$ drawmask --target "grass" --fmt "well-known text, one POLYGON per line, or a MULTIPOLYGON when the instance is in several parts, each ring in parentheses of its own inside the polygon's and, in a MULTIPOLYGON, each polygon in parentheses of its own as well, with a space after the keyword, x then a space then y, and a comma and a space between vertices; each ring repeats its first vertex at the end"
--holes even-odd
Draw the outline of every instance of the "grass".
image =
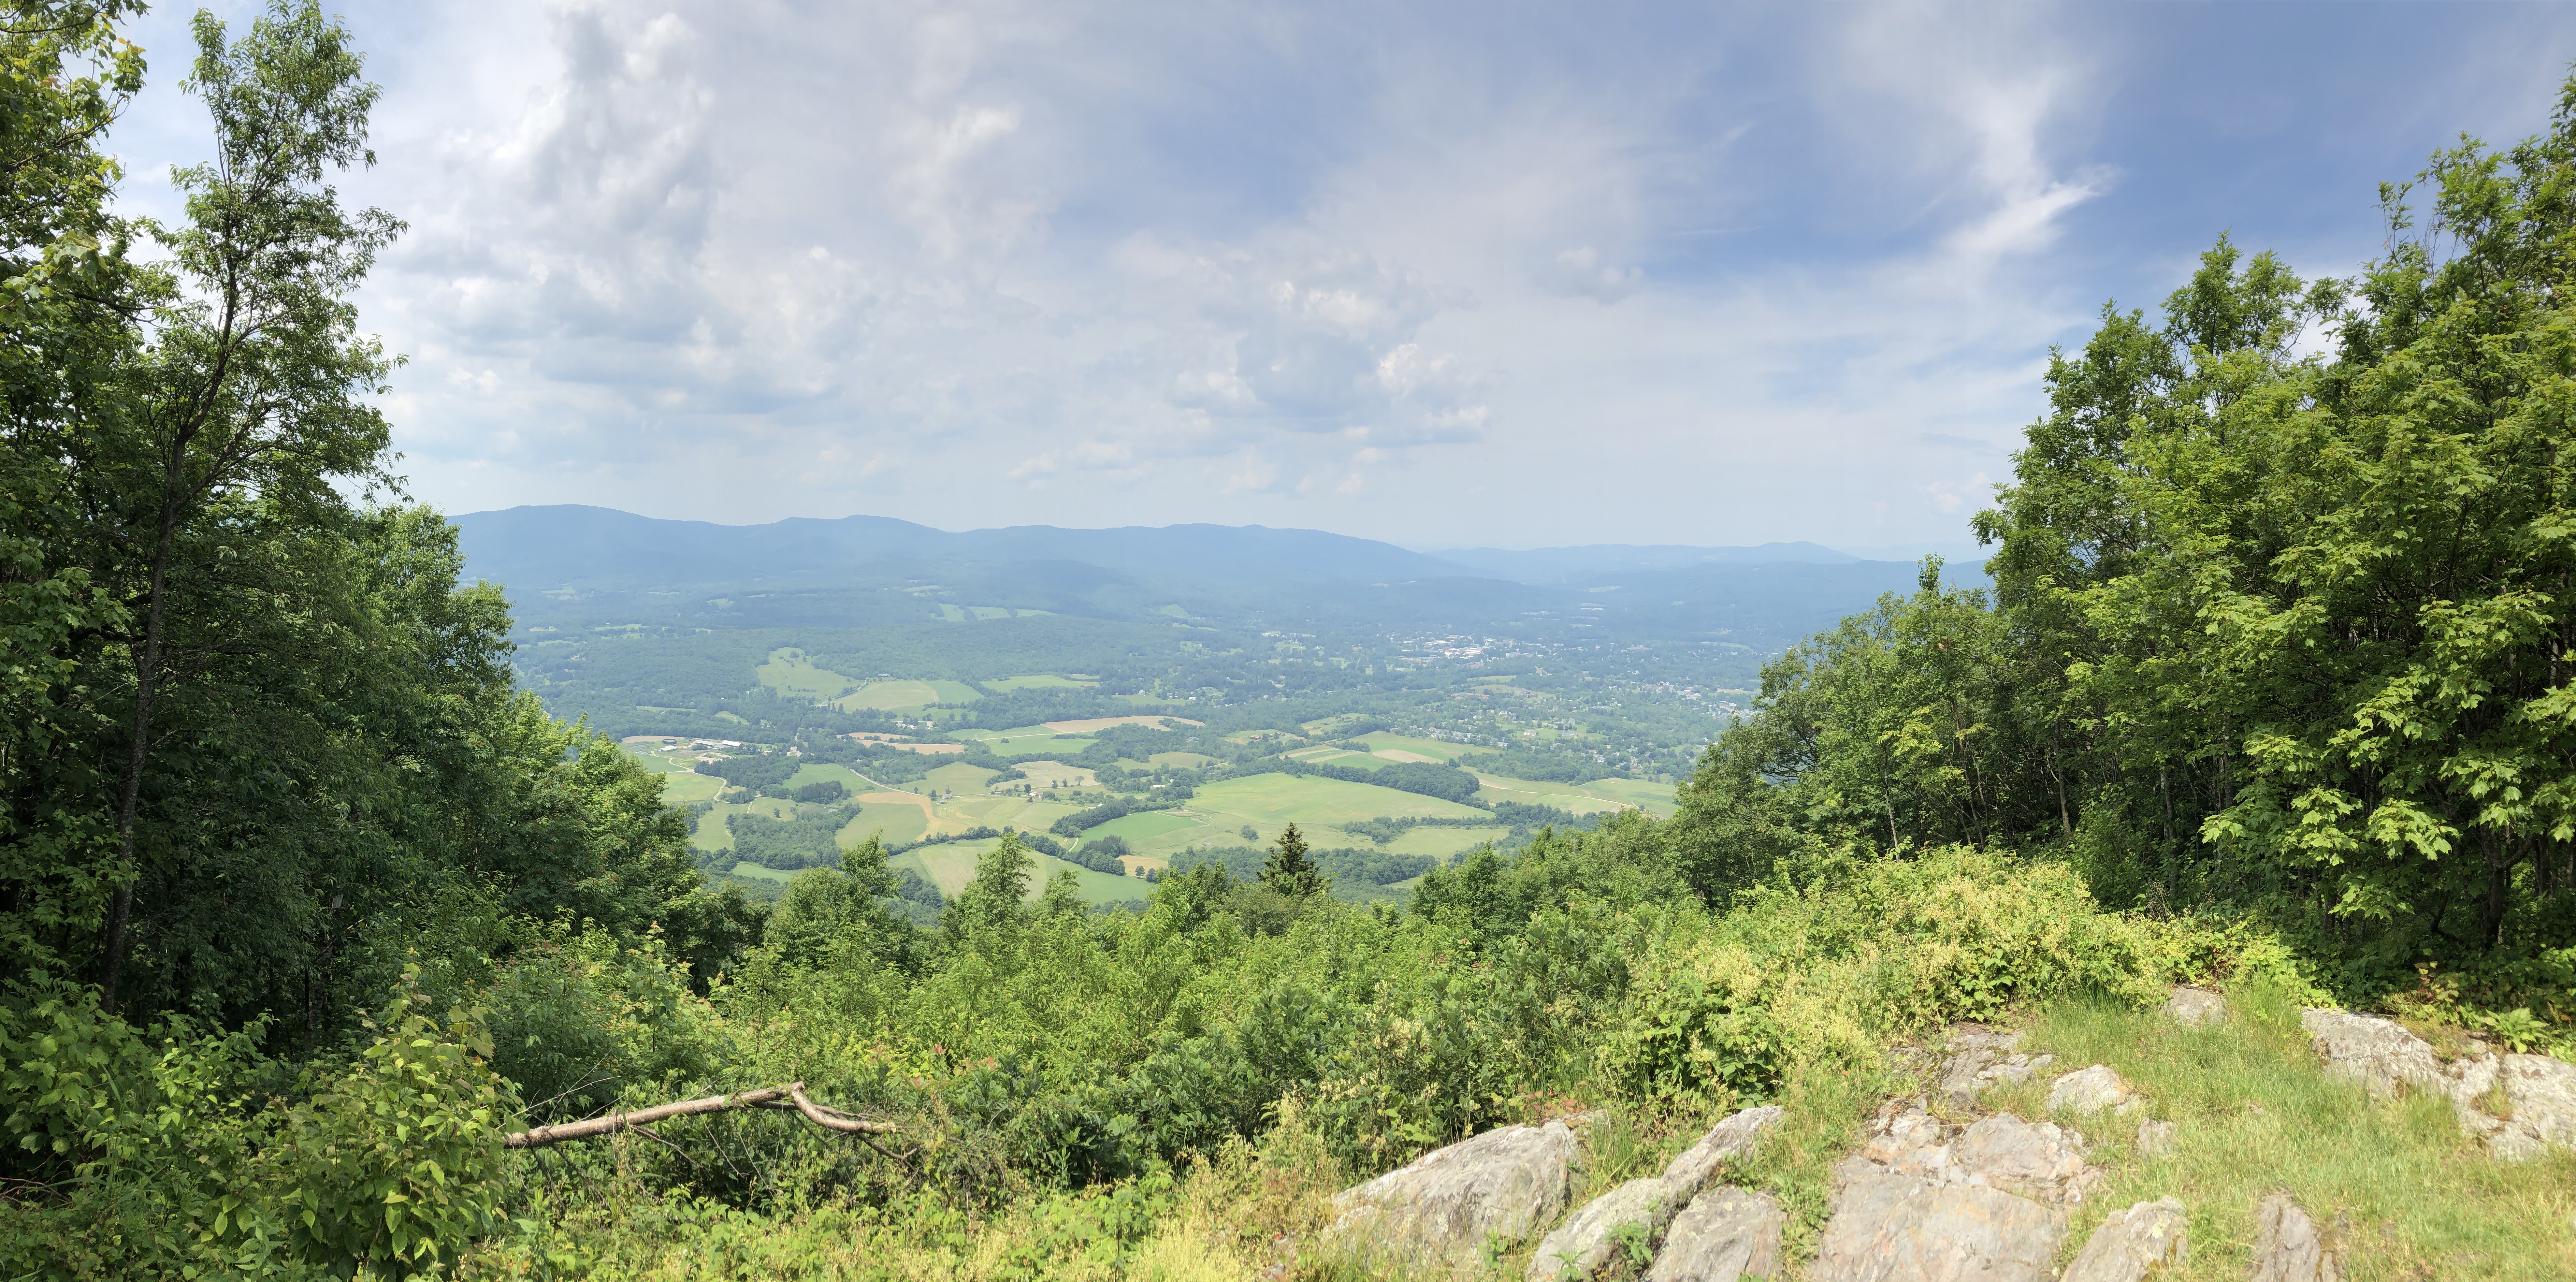
POLYGON ((961 683, 947 680, 876 680, 860 684, 853 690, 832 700, 833 706, 845 711, 868 709, 897 712, 918 710, 939 703, 969 703, 982 697, 973 689, 961 683))
POLYGON ((1054 733, 1087 733, 1116 726, 1139 725, 1168 732, 1178 725, 1198 726, 1202 723, 1161 714, 1132 714, 1127 716, 1064 720, 1046 723, 1044 727, 1054 733))
POLYGON ((803 870, 779 870, 746 861, 737 861, 730 870, 731 875, 748 878, 786 883, 803 870))
MULTIPOLYGON (((2576 1155, 2562 1151, 2524 1164, 2499 1163, 2459 1130, 2447 1100, 2420 1095, 2374 1104, 2359 1087, 2325 1080, 2293 1004, 2275 992, 2241 990, 2230 995, 2231 1019, 2216 1028, 2187 1029, 2107 1001, 2073 1001, 2050 1008, 2031 1023, 2025 1048, 2053 1052, 2066 1069, 2107 1063, 2144 1094, 2155 1117, 2178 1123, 2173 1150, 2153 1159, 2135 1153, 2133 1124, 2086 1126, 2096 1162, 2113 1171, 2107 1186, 2079 1212, 2067 1238, 2069 1258, 2108 1212, 2168 1194, 2190 1207, 2191 1260, 2176 1280, 2242 1279, 2250 1267, 2255 1211, 2263 1197, 2282 1190, 2296 1196, 2339 1248, 2352 1279, 2563 1279, 2576 1274, 2576 1155)), ((2036 1117, 2044 1108, 2045 1080, 1988 1097, 1988 1104, 2036 1117)))
POLYGON ((917 840, 931 830, 934 823, 933 810, 924 799, 909 794, 870 792, 861 795, 862 812, 836 835, 836 843, 844 849, 854 847, 871 835, 879 836, 885 843, 894 844, 917 840))
POLYGON ((1190 817, 1159 811, 1128 815, 1088 830, 1085 837, 1116 836, 1132 844, 1178 830, 1198 831, 1204 826, 1190 817))
POLYGON ((1425 855, 1442 858, 1472 849, 1487 842, 1501 840, 1509 830, 1499 827, 1417 827, 1401 833, 1389 844, 1379 847, 1367 838, 1354 838, 1349 844, 1361 849, 1399 855, 1425 855))
POLYGON ((719 795, 725 786, 723 780, 714 776, 699 774, 692 770, 675 770, 662 773, 663 794, 661 799, 668 805, 684 805, 699 801, 711 801, 719 795))
POLYGON ((1082 679, 1056 674, 1036 674, 988 679, 978 682, 986 689, 998 692, 1011 692, 1024 689, 1077 688, 1084 689, 1097 687, 1097 679, 1082 679))
POLYGON ((1265 833, 1291 822, 1319 828, 1374 817, 1478 817, 1482 812, 1462 804, 1367 784, 1307 776, 1267 774, 1220 781, 1201 789, 1186 805, 1189 812, 1208 816, 1215 825, 1229 830, 1248 822, 1265 833))
POLYGON ((983 792, 988 781, 1001 772, 960 762, 939 767, 928 772, 920 782, 920 786, 958 792, 983 792))
POLYGON ((1417 737, 1381 733, 1373 733, 1359 738, 1374 752, 1393 750, 1436 761, 1449 762, 1467 754, 1494 751, 1490 749, 1417 737))
POLYGON ((732 849, 732 835, 724 822, 730 814, 753 813, 775 818, 791 818, 797 809, 797 803, 774 798, 755 798, 745 803, 721 802, 700 817, 698 828, 689 843, 693 848, 714 851, 732 849))
MULTIPOLYGON (((978 858, 998 843, 998 839, 980 839, 920 847, 889 860, 889 867, 911 867, 952 899, 972 881, 978 858)), ((1059 871, 1070 870, 1076 875, 1078 892, 1085 901, 1094 904, 1146 900, 1151 888, 1144 880, 1093 871, 1050 856, 1036 855, 1027 898, 1034 903, 1059 871)))
POLYGON ((996 755, 1007 758, 1029 756, 1076 755, 1096 741, 1088 737, 1062 737, 1064 733, 1045 726, 1028 726, 999 730, 966 729, 957 731, 957 737, 977 739, 996 755))
POLYGON ((808 763, 803 765, 787 780, 786 787, 795 788, 819 782, 839 782, 853 794, 877 790, 847 766, 827 763, 808 763))
POLYGON ((1157 766, 1174 766, 1194 769, 1215 763, 1217 759, 1206 755, 1184 751, 1153 753, 1148 759, 1150 764, 1157 766))
POLYGON ((860 684, 855 679, 815 666, 804 652, 795 648, 782 648, 771 652, 765 661, 754 670, 759 685, 779 691, 783 695, 800 696, 817 702, 839 698, 860 684))
POLYGON ((1088 788, 1097 786, 1097 780, 1091 769, 1046 758, 1019 760, 1015 765, 1028 775, 1027 782, 1044 791, 1058 786, 1088 788))
POLYGON ((1669 817, 1676 808, 1672 801, 1672 786, 1628 780, 1604 780, 1582 785, 1515 779, 1510 777, 1479 774, 1479 799, 1489 802, 1507 801, 1550 806, 1580 814, 1612 810, 1627 806, 1638 806, 1659 817, 1669 817))

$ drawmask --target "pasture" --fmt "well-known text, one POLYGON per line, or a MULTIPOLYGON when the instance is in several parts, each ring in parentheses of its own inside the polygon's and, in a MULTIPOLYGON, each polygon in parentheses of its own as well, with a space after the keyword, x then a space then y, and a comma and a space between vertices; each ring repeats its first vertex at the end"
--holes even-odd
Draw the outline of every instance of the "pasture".
POLYGON ((662 798, 665 804, 678 806, 696 802, 714 800, 724 788, 724 782, 717 777, 700 774, 688 769, 678 769, 661 773, 663 789, 662 798))
POLYGON ((843 849, 853 848, 873 834, 889 845, 918 840, 932 829, 938 818, 928 799, 910 793, 870 792, 860 795, 861 813, 836 834, 835 841, 843 849))
POLYGON ((754 670, 759 685, 778 691, 781 695, 800 697, 819 703, 839 698, 859 685, 858 681, 845 675, 815 666, 802 649, 782 648, 771 652, 765 661, 754 670))
POLYGON ((1149 759, 1149 763, 1156 766, 1172 766, 1196 769, 1215 763, 1218 759, 1201 754, 1183 751, 1153 753, 1149 759))
POLYGON ((1581 785, 1516 779, 1479 774, 1478 799, 1491 803, 1505 801, 1549 806, 1583 814, 1636 806, 1661 819, 1673 813, 1673 785, 1622 779, 1607 779, 1581 785))
POLYGON ((777 882, 783 884, 791 880, 797 873, 806 870, 779 870, 746 861, 737 861, 730 870, 731 875, 777 882))
POLYGON ((1085 840, 1095 837, 1116 836, 1133 846, 1148 839, 1178 830, 1199 830, 1205 826, 1190 817, 1163 811, 1130 814, 1086 831, 1085 840))
POLYGON ((1509 832, 1503 827, 1445 827, 1417 827, 1402 832, 1389 845, 1379 846, 1366 837, 1350 837, 1335 830, 1335 844, 1399 855, 1423 855, 1444 859, 1489 842, 1502 840, 1509 832))
POLYGON ((978 827, 1011 828, 1033 831, 1043 831, 1057 819, 1082 809, 1078 805, 1025 800, 1011 795, 982 794, 958 797, 938 804, 938 812, 958 829, 978 827))
MULTIPOLYGON (((1130 815, 1091 831, 1121 836, 1138 855, 1161 861, 1191 847, 1266 844, 1289 822, 1297 823, 1318 845, 1374 846, 1364 839, 1348 838, 1337 830, 1341 823, 1382 816, 1471 817, 1483 813, 1456 803, 1376 786, 1337 780, 1273 774, 1226 780, 1207 786, 1179 809, 1130 815), (1246 825, 1255 829, 1258 838, 1248 842, 1240 832, 1246 825)), ((1440 839, 1414 838, 1436 844, 1440 839)))
POLYGON ((733 842, 732 835, 724 822, 730 814, 749 813, 782 819, 793 817, 797 810, 797 803, 780 799, 763 797, 743 803, 721 802, 700 817, 698 829, 690 838, 689 845, 695 849, 712 851, 731 850, 733 842))
POLYGON ((1056 674, 1035 674, 987 679, 976 683, 988 690, 1004 693, 1027 689, 1067 688, 1088 689, 1098 686, 1098 679, 1056 674))
MULTIPOLYGON (((979 839, 919 847, 889 860, 889 867, 910 867, 939 888, 942 894, 953 899, 972 881, 978 859, 998 843, 999 839, 979 839)), ((1098 904, 1147 900, 1151 886, 1140 878, 1124 877, 1085 869, 1059 859, 1031 852, 1035 862, 1026 899, 1034 903, 1059 871, 1072 871, 1076 876, 1078 892, 1086 903, 1098 904)))
POLYGON ((1125 716, 1056 721, 1045 723, 1045 728, 1055 733, 1087 733, 1122 725, 1141 725, 1155 729, 1169 731, 1176 725, 1199 727, 1204 723, 1174 716, 1155 714, 1137 714, 1125 716))
POLYGON ((1047 726, 1028 726, 1000 730, 962 729, 956 732, 956 738, 977 740, 995 755, 1007 758, 1036 755, 1076 755, 1096 741, 1086 736, 1071 736, 1047 726))
POLYGON ((961 793, 984 792, 987 782, 1001 772, 960 762, 932 769, 920 782, 921 787, 961 793))
POLYGON ((869 680, 846 694, 830 700, 833 706, 847 713, 867 709, 894 712, 917 711, 939 703, 970 703, 982 697, 973 689, 959 682, 947 680, 898 680, 869 680))
POLYGON ((1452 762, 1461 756, 1478 752, 1489 752, 1493 749, 1416 737, 1382 733, 1373 733, 1359 737, 1374 753, 1396 761, 1421 761, 1452 762), (1406 754, 1388 757, 1388 753, 1406 754))
POLYGON ((1041 791, 1058 788, 1088 788, 1097 786, 1096 777, 1090 768, 1073 765, 1055 760, 1042 758, 1015 762, 1016 766, 1028 775, 1027 781, 1041 791))

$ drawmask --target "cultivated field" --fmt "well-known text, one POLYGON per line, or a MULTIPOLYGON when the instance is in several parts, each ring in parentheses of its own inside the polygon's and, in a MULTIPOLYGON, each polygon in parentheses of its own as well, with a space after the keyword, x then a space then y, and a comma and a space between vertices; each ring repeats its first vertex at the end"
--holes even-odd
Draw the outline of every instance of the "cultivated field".
POLYGON ((1026 689, 1063 688, 1092 688, 1098 685, 1097 679, 1058 674, 1035 674, 981 680, 978 684, 989 690, 1000 692, 1009 692, 1026 689))
POLYGON ((1088 737, 1065 737, 1065 733, 1042 725, 995 730, 965 729, 957 731, 957 737, 976 739, 996 755, 1007 758, 1035 755, 1075 755, 1096 741, 1088 737))
POLYGON ((858 685, 854 691, 830 701, 839 709, 852 712, 864 709, 898 712, 916 711, 937 703, 969 703, 981 697, 975 690, 959 682, 944 680, 875 680, 858 685))
POLYGON ((1203 723, 1178 717, 1160 714, 1136 714, 1126 716, 1055 721, 1045 723, 1045 728, 1056 733, 1093 733, 1113 726, 1136 725, 1167 731, 1177 726, 1200 727, 1203 723))
POLYGON ((1507 828, 1497 827, 1420 827, 1406 830, 1385 846, 1378 846, 1368 838, 1348 836, 1336 830, 1334 844, 1398 855, 1426 855, 1444 859, 1488 842, 1502 840, 1508 833, 1507 828))
POLYGON ((1605 779, 1582 785, 1517 779, 1479 774, 1479 799, 1488 802, 1508 801, 1549 806, 1582 814, 1634 806, 1660 818, 1673 814, 1673 785, 1622 779, 1605 779))
POLYGON ((762 686, 779 691, 782 695, 799 696, 817 702, 839 698, 858 686, 859 682, 842 674, 814 666, 804 651, 793 648, 781 648, 770 653, 766 661, 755 669, 755 676, 762 686))
POLYGON ((1019 761, 1014 764, 1028 776, 1027 781, 1041 791, 1058 788, 1088 788, 1097 786, 1097 781, 1091 769, 1050 759, 1039 758, 1019 761))
MULTIPOLYGON (((998 839, 981 839, 920 847, 889 860, 891 867, 911 867, 940 889, 943 895, 953 898, 971 882, 978 858, 998 843, 998 839)), ((1027 899, 1034 902, 1061 869, 1074 872, 1080 894, 1090 904, 1146 900, 1151 887, 1140 878, 1117 876, 1085 869, 1050 856, 1036 855, 1027 899)))

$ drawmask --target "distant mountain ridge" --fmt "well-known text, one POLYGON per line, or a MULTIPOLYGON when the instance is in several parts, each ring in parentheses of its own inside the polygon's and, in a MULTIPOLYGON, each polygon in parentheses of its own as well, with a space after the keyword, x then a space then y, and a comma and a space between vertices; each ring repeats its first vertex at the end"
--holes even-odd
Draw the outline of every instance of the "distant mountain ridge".
POLYGON ((1432 551, 1429 555, 1487 575, 1532 584, 1572 583, 1608 574, 1682 569, 1698 565, 1853 564, 1863 559, 1809 542, 1771 542, 1753 547, 1708 547, 1677 545, 1596 545, 1519 550, 1476 548, 1432 551))

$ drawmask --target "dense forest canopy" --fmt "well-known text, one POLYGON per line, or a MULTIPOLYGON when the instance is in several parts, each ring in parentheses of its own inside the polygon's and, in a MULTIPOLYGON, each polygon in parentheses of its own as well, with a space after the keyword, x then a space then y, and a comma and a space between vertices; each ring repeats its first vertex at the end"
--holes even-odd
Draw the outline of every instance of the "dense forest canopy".
MULTIPOLYGON (((120 0, 10 0, 0 34, 0 366, 8 397, 0 496, 0 1273, 17 1276, 628 1275, 730 1252, 857 1250, 926 1275, 1008 1254, 1014 1277, 1114 1263, 1152 1234, 1189 1171, 1369 1173, 1479 1128, 1571 1102, 1664 1126, 1884 1066, 1890 1037, 2078 990, 2146 1001, 2177 979, 2259 980, 2297 998, 2370 1002, 2412 983, 2530 1046, 2566 1045, 2576 1010, 2576 691, 2569 665, 2576 330, 2564 300, 2576 223, 2576 82, 2550 131, 2503 150, 2464 143, 2386 201, 2391 247, 2352 279, 2305 282, 2222 239, 2156 317, 2107 307, 2092 339, 2049 365, 2049 403, 1979 534, 1997 548, 1991 591, 1945 585, 1941 569, 1771 663, 1752 712, 1703 753, 1667 821, 1630 811, 1576 825, 1529 805, 1347 828, 1381 845, 1434 822, 1507 825, 1516 837, 1449 865, 1387 851, 1312 849, 1296 825, 1175 867, 1140 910, 1096 910, 1037 860, 1056 840, 1001 833, 954 897, 890 872, 883 843, 835 844, 845 794, 789 781, 818 760, 930 769, 925 755, 853 744, 825 720, 779 728, 816 749, 709 764, 728 787, 820 808, 727 830, 797 873, 773 906, 709 887, 659 775, 513 685, 509 609, 494 588, 461 582, 456 530, 402 498, 378 398, 393 359, 360 333, 351 297, 399 221, 340 206, 334 176, 372 161, 360 54, 314 4, 278 1, 242 32, 200 15, 187 85, 213 120, 213 159, 175 175, 187 214, 171 226, 117 216, 107 130, 146 72, 120 0), (502 1142, 519 1127, 790 1081, 867 1118, 857 1130, 734 1110, 610 1149, 502 1142), (1332 881, 1418 878, 1409 900, 1344 904, 1332 881)), ((1370 774, 1431 805, 1473 801, 1473 775, 1420 761, 1370 774)), ((1209 759, 1127 772, 1162 806, 1198 785, 1209 759)), ((1163 731, 1115 729, 1102 765, 1154 750, 1163 731)), ((991 692, 1031 716, 1105 696, 991 692)), ((1123 800, 1083 812, 1067 839, 1140 808, 1123 800)))

